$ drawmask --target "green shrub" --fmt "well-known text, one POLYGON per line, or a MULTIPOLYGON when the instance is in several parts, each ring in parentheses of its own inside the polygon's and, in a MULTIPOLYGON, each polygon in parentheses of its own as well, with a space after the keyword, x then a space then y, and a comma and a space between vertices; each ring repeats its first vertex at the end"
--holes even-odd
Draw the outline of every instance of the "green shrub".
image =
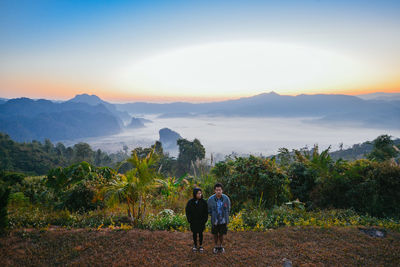
POLYGON ((9 185, 14 185, 22 182, 23 180, 26 176, 25 174, 15 172, 11 172, 2 170, 0 172, 0 180, 9 185))
POLYGON ((29 203, 29 198, 25 196, 23 192, 17 192, 9 195, 9 201, 10 205, 17 205, 21 206, 28 205, 29 203))
POLYGON ((302 201, 311 205, 310 199, 310 195, 314 188, 316 184, 317 176, 317 171, 314 169, 308 166, 302 162, 295 162, 289 166, 288 174, 290 179, 290 187, 293 199, 299 199, 302 201))
POLYGON ((2 183, 0 183, 0 234, 3 234, 8 226, 7 206, 9 197, 9 192, 10 192, 9 188, 2 183))
POLYGON ((97 193, 96 189, 90 181, 82 181, 75 184, 70 188, 64 192, 63 197, 63 202, 62 207, 67 209, 71 211, 79 211, 83 212, 95 209, 99 207, 103 207, 103 202, 99 200, 94 200, 97 193))
POLYGON ((150 214, 145 219, 141 221, 140 226, 142 228, 152 230, 179 230, 181 231, 189 229, 189 225, 187 221, 186 216, 182 214, 176 214, 171 210, 165 210, 156 215, 150 214))
POLYGON ((23 192, 25 196, 29 198, 30 202, 33 204, 47 204, 49 205, 53 203, 55 198, 54 194, 52 189, 51 191, 46 185, 46 177, 44 176, 29 176, 24 179, 21 184, 17 189, 19 190, 17 191, 23 192))
POLYGON ((268 214, 264 211, 259 209, 250 209, 248 210, 243 210, 242 213, 243 222, 245 225, 250 227, 253 228, 258 225, 262 225, 263 224, 263 220, 266 216, 268 214))
POLYGON ((369 174, 367 179, 374 180, 374 184, 376 185, 375 190, 376 190, 374 195, 370 196, 373 201, 371 201, 370 206, 371 211, 369 213, 375 216, 379 216, 384 217, 388 216, 397 218, 400 218, 400 205, 399 207, 400 199, 400 165, 394 165, 389 162, 384 162, 382 163, 373 163, 373 169, 367 174, 369 174))
POLYGON ((285 173, 277 165, 274 159, 264 159, 260 157, 251 156, 247 158, 243 157, 234 158, 235 160, 229 159, 225 162, 218 162, 211 172, 216 176, 217 180, 224 185, 224 190, 231 198, 233 205, 232 209, 234 212, 240 210, 246 206, 253 205, 259 202, 262 195, 262 206, 269 208, 275 205, 280 205, 289 200, 289 180, 285 173))
MULTIPOLYGON (((377 226, 398 231, 400 231, 400 221, 388 218, 378 218, 365 215, 359 215, 353 209, 339 210, 340 209, 315 211, 308 212, 303 209, 296 208, 292 208, 285 206, 279 206, 267 212, 265 217, 262 220, 262 225, 264 229, 275 228, 286 226, 315 226, 320 227, 367 226, 377 226)), ((246 222, 246 212, 243 215, 243 221, 246 222)))
POLYGON ((129 220, 125 214, 114 213, 110 213, 104 210, 95 210, 84 213, 71 212, 67 210, 52 210, 45 207, 29 205, 22 207, 9 207, 9 222, 10 228, 30 228, 28 227, 41 228, 51 225, 80 228, 96 228, 100 226, 106 227, 114 224, 129 223, 129 220))
POLYGON ((387 217, 399 218, 400 214, 400 208, 398 204, 400 201, 400 166, 392 164, 389 162, 374 162, 366 160, 358 160, 347 164, 336 165, 335 170, 331 173, 330 177, 319 182, 312 192, 311 197, 314 207, 323 208, 349 209, 351 208, 362 214, 366 213, 375 216, 384 218, 387 217))
POLYGON ((74 164, 66 168, 60 168, 52 169, 49 173, 46 180, 46 186, 54 192, 55 200, 55 207, 62 209, 68 208, 71 211, 84 211, 93 210, 99 207, 103 207, 103 202, 99 199, 95 198, 98 192, 100 186, 109 183, 116 175, 116 171, 108 167, 96 168, 85 161, 80 163, 74 164))

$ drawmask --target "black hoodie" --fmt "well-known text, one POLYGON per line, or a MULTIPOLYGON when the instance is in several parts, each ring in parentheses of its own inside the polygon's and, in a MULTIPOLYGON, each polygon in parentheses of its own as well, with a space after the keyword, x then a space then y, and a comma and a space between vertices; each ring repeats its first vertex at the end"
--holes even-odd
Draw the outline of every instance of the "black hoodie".
POLYGON ((186 211, 186 216, 189 223, 190 223, 191 229, 194 232, 200 232, 204 231, 205 225, 208 219, 208 213, 207 202, 202 198, 198 200, 197 201, 196 195, 198 191, 202 190, 198 188, 193 189, 193 198, 188 201, 185 211, 186 211))

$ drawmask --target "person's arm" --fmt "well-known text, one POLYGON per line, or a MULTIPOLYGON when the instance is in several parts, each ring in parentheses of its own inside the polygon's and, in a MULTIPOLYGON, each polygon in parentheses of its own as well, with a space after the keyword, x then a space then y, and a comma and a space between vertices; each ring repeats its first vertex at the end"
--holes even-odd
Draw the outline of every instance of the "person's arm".
POLYGON ((228 205, 228 212, 230 215, 231 207, 231 202, 229 197, 227 195, 228 205))
POLYGON ((228 212, 227 216, 228 214, 227 223, 229 223, 229 217, 231 209, 231 205, 230 198, 227 196, 226 196, 228 204, 227 210, 228 212))
POLYGON ((209 198, 207 203, 208 213, 209 214, 211 215, 212 213, 211 198, 209 198))
POLYGON ((205 202, 205 206, 203 210, 203 214, 202 215, 204 224, 207 222, 208 218, 208 214, 209 214, 208 210, 208 206, 207 202, 205 202))
POLYGON ((190 201, 188 201, 188 202, 185 209, 186 216, 189 223, 191 223, 191 212, 189 206, 190 201))

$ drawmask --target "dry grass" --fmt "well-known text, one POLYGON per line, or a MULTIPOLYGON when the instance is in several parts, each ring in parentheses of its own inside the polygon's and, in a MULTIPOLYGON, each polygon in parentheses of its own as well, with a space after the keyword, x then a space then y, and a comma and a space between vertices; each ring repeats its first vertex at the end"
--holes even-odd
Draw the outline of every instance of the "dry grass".
POLYGON ((288 258, 293 262, 293 266, 400 266, 400 233, 389 232, 385 238, 375 238, 367 235, 355 228, 303 228, 288 227, 266 232, 229 232, 225 241, 226 254, 212 255, 212 237, 210 233, 205 233, 205 252, 201 254, 191 252, 191 233, 137 230, 123 231, 115 231, 104 229, 99 231, 80 229, 69 230, 53 228, 43 232, 36 230, 21 230, 12 232, 9 236, 0 238, 0 266, 53 266, 57 265, 102 266, 202 266, 282 266, 282 258, 288 258))

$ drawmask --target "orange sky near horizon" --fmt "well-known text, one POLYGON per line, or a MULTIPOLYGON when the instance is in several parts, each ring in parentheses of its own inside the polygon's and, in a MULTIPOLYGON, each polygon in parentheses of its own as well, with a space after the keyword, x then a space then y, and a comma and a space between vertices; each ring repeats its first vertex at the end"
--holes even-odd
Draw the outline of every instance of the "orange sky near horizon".
POLYGON ((333 94, 356 95, 366 94, 379 92, 390 93, 400 93, 400 80, 384 83, 380 85, 372 85, 357 89, 314 90, 307 90, 307 89, 287 91, 279 91, 272 88, 255 94, 240 94, 209 96, 199 96, 183 95, 177 96, 169 94, 160 95, 154 94, 148 94, 145 92, 134 92, 130 93, 98 86, 95 88, 89 84, 81 84, 77 82, 71 82, 52 80, 48 79, 42 80, 37 79, 33 80, 24 79, 16 80, 7 79, 0 82, 6 90, 1 89, 0 97, 9 99, 13 98, 26 97, 34 99, 65 100, 71 99, 78 94, 94 94, 106 101, 119 103, 134 102, 151 102, 160 103, 177 102, 181 101, 186 102, 208 102, 229 100, 244 97, 250 97, 260 93, 268 93, 273 91, 281 95, 318 94, 333 94))
MULTIPOLYGON (((228 96, 193 96, 155 95, 147 94, 144 92, 135 92, 129 93, 116 90, 110 90, 106 88, 94 88, 89 85, 81 85, 77 83, 69 83, 45 80, 41 81, 37 80, 34 81, 22 80, 11 82, 6 84, 6 88, 11 88, 8 90, 2 90, 0 97, 9 99, 13 98, 26 97, 34 99, 67 100, 72 98, 78 94, 93 94, 98 96, 105 101, 125 103, 126 102, 137 102, 141 101, 148 102, 177 102, 181 101, 190 102, 204 102, 221 101, 253 96, 254 94, 239 94, 228 96), (25 88, 29 88, 27 91, 25 88)), ((389 93, 400 93, 400 81, 396 83, 387 83, 380 86, 371 86, 359 89, 323 90, 325 91, 309 90, 280 92, 273 89, 267 89, 262 93, 268 93, 272 91, 282 95, 317 94, 335 94, 356 95, 380 92, 389 93)))

